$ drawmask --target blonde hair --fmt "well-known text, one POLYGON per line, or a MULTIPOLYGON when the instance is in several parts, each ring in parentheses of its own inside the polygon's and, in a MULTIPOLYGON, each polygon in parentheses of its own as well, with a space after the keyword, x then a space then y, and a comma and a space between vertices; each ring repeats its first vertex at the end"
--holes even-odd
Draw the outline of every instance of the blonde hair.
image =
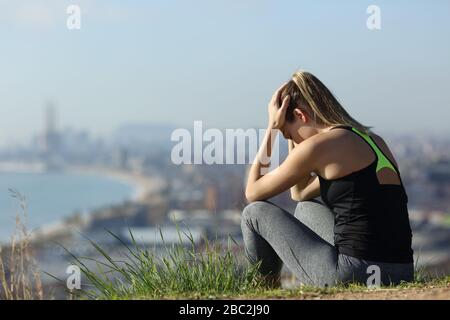
POLYGON ((286 95, 290 95, 290 100, 286 115, 286 120, 290 122, 294 120, 294 116, 293 112, 295 108, 304 109, 310 116, 314 118, 317 124, 332 126, 339 125, 349 125, 367 134, 371 133, 370 127, 363 125, 348 114, 348 113, 325 85, 311 73, 299 70, 295 73, 282 91, 281 96, 281 101, 286 95))

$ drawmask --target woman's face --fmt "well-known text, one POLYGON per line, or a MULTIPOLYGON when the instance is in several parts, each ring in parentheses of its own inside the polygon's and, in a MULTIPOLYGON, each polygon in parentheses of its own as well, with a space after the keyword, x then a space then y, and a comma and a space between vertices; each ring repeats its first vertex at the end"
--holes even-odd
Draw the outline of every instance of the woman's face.
POLYGON ((294 109, 294 118, 291 122, 286 120, 281 130, 284 138, 291 140, 298 144, 308 138, 303 132, 302 128, 304 128, 307 121, 306 115, 298 109, 294 109))

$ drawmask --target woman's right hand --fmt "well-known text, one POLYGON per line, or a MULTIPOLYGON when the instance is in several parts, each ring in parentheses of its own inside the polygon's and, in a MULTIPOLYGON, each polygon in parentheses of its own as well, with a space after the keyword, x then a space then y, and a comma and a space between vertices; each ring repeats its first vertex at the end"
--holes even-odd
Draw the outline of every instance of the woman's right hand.
POLYGON ((274 93, 268 106, 269 124, 268 124, 270 128, 275 129, 281 129, 284 124, 286 115, 286 111, 289 104, 289 99, 290 99, 289 95, 285 96, 280 107, 279 103, 280 97, 282 90, 286 84, 285 83, 274 93))

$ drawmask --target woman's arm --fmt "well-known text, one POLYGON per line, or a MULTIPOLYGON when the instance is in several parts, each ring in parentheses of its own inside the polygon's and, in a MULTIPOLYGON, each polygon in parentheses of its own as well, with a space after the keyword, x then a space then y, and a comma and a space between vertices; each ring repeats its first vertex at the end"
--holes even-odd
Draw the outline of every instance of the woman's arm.
POLYGON ((288 95, 284 100, 281 107, 279 105, 279 98, 284 85, 283 85, 274 93, 268 106, 269 122, 263 140, 251 167, 248 176, 246 191, 246 198, 251 202, 253 189, 252 187, 254 182, 258 181, 268 170, 270 166, 270 160, 272 153, 272 147, 277 133, 277 129, 281 128, 284 123, 284 120, 289 100, 288 95))
MULTIPOLYGON (((293 186, 290 189, 291 198, 296 201, 300 201, 300 197, 301 189, 299 185, 299 183, 298 183, 293 186)), ((288 154, 291 154, 295 147, 294 143, 290 138, 288 141, 288 154)), ((304 183, 300 183, 300 185, 305 185, 305 181, 302 182, 304 183)), ((309 179, 309 177, 305 177, 305 180, 310 180, 309 179)), ((308 181, 306 181, 307 184, 308 181)))
MULTIPOLYGON (((277 168, 268 174, 260 175, 259 171, 261 167, 257 158, 250 170, 246 190, 246 197, 249 202, 268 199, 292 187, 300 181, 307 181, 310 177, 310 172, 315 171, 314 164, 317 157, 315 145, 307 140, 301 143, 291 152, 283 163, 277 168)), ((300 193, 303 194, 305 190, 300 193)))
MULTIPOLYGON (((320 195, 320 184, 319 180, 317 176, 307 176, 307 177, 290 188, 291 198, 295 201, 302 201, 312 199, 320 195)), ((295 147, 295 145, 293 141, 289 139, 288 141, 288 145, 289 155, 295 147)))
POLYGON ((284 162, 270 174, 263 173, 262 170, 266 170, 270 164, 269 160, 271 156, 272 147, 276 134, 276 130, 283 126, 287 107, 290 98, 286 96, 280 108, 279 105, 279 97, 284 84, 273 95, 268 109, 269 113, 269 122, 264 139, 249 172, 246 190, 246 197, 249 202, 260 200, 264 200, 280 193, 299 183, 305 187, 310 178, 310 172, 314 170, 313 165, 315 162, 314 144, 306 140, 292 150, 284 162))
POLYGON ((303 201, 312 199, 317 197, 320 196, 320 182, 317 176, 310 176, 310 178, 304 188, 300 190, 298 194, 296 194, 296 198, 291 197, 293 200, 298 201, 303 201))

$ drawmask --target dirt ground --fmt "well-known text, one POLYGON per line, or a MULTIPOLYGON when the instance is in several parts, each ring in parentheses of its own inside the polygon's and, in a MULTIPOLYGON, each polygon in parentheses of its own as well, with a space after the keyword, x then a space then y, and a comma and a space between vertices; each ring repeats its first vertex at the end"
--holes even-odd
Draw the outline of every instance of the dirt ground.
POLYGON ((305 297, 305 299, 350 300, 450 300, 450 287, 446 287, 442 288, 431 288, 409 289, 394 289, 378 290, 354 293, 341 293, 326 295, 321 295, 305 297))
MULTIPOLYGON (((411 287, 367 290, 357 291, 345 291, 333 293, 318 293, 305 291, 303 294, 297 296, 293 295, 286 299, 325 300, 450 300, 450 281, 446 280, 438 283, 430 283, 424 286, 411 287)), ((286 277, 283 281, 283 287, 291 289, 296 287, 296 283, 292 278, 286 277)), ((273 297, 273 299, 278 299, 282 297, 273 297)))
POLYGON ((350 291, 338 291, 334 293, 312 292, 305 291, 298 293, 289 293, 285 295, 281 294, 267 295, 263 297, 253 297, 250 299, 278 299, 301 300, 450 300, 450 283, 448 282, 418 287, 400 288, 378 289, 369 290, 367 289, 350 291))
POLYGON ((284 299, 317 300, 450 300, 450 285, 444 287, 415 288, 395 289, 382 289, 358 292, 342 292, 330 294, 311 293, 307 293, 297 296, 291 296, 286 298, 280 297, 265 297, 265 299, 284 299))

